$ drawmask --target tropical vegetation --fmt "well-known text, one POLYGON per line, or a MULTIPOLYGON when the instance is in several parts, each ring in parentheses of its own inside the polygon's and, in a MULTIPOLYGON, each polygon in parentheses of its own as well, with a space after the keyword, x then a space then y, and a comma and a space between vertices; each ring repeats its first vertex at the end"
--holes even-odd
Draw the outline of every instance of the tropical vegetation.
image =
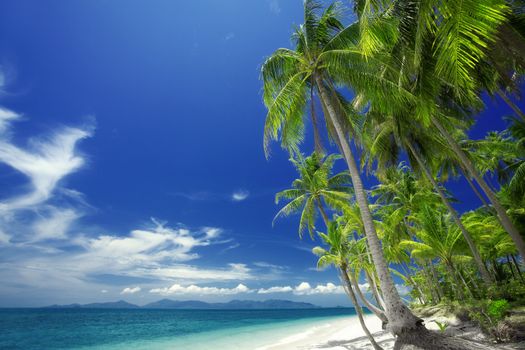
MULTIPOLYGON (((294 29, 291 48, 279 48, 262 64, 263 100, 268 110, 264 130, 264 152, 269 157, 272 139, 278 141, 289 154, 299 177, 290 188, 277 194, 276 202, 287 201, 275 218, 299 213, 299 235, 307 231, 313 239, 316 235, 322 245, 312 250, 318 257, 318 266, 334 265, 349 297, 360 316, 362 304, 382 320, 385 327, 396 336, 398 349, 408 345, 429 349, 481 349, 484 345, 428 331, 410 308, 419 305, 462 305, 468 314, 498 341, 498 323, 512 306, 525 303, 523 261, 525 254, 525 115, 515 101, 520 95, 525 64, 525 2, 520 0, 418 0, 414 1, 378 0, 354 0, 350 12, 340 1, 327 4, 306 0, 304 4, 304 23, 294 29), (490 132, 482 139, 471 139, 470 131, 491 98, 507 104, 515 115, 503 117, 508 127, 504 130, 490 132), (480 200, 478 208, 462 213, 455 208, 460 199, 447 188, 451 180, 462 181, 480 200), (395 287, 394 276, 411 289, 412 305, 407 305, 395 287), (359 288, 361 278, 369 284, 369 300, 359 288), (346 167, 333 175, 337 159, 343 159, 346 167)), ((381 349, 359 315, 363 328, 374 348, 381 349)))

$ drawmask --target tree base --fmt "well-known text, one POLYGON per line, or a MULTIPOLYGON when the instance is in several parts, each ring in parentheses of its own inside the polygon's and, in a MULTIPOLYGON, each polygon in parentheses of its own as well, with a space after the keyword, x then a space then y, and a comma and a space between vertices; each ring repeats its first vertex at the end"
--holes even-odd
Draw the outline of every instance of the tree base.
POLYGON ((434 331, 430 331, 422 325, 418 325, 415 329, 408 330, 398 335, 394 346, 394 350, 465 350, 490 350, 495 348, 492 346, 458 337, 448 336, 434 331))

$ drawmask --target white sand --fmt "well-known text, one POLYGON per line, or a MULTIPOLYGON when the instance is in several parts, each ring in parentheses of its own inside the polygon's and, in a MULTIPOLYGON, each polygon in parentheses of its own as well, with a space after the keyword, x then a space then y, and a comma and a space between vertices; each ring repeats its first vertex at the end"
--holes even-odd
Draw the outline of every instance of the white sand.
MULTIPOLYGON (((317 325, 311 326, 300 333, 289 336, 278 340, 272 344, 257 348, 257 350, 278 350, 301 349, 318 349, 337 350, 360 349, 373 349, 360 325, 358 318, 354 316, 346 318, 325 321, 317 325)), ((393 348, 394 340, 390 333, 386 332, 381 329, 381 322, 375 315, 368 315, 364 317, 368 328, 376 340, 385 350, 393 348)))

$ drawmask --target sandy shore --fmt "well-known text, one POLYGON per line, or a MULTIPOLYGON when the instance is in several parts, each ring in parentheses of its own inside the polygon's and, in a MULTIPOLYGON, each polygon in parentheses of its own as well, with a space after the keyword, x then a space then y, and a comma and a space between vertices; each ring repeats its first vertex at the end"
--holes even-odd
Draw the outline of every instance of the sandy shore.
MULTIPOLYGON (((308 328, 303 332, 280 339, 270 345, 257 348, 257 350, 278 350, 301 349, 318 349, 337 350, 360 349, 372 349, 359 323, 358 317, 352 317, 330 320, 308 328)), ((393 348, 394 339, 389 333, 382 330, 380 321, 375 315, 366 315, 365 321, 371 333, 373 333, 376 340, 385 350, 393 348)))
MULTIPOLYGON (((354 316, 325 321, 321 323, 307 327, 304 331, 281 339, 276 340, 273 344, 257 348, 257 350, 323 349, 326 350, 374 350, 369 342, 359 323, 358 318, 354 316)), ((485 340, 485 336, 483 336, 479 329, 472 324, 459 322, 456 318, 432 317, 425 319, 425 325, 428 329, 437 331, 439 328, 434 321, 445 322, 450 325, 446 333, 449 335, 460 336, 470 340, 481 341, 485 340)), ((370 331, 373 335, 377 343, 385 350, 393 350, 395 340, 389 332, 381 330, 381 322, 376 316, 372 315, 365 316, 365 321, 370 331)), ((525 349, 525 344, 521 343, 520 344, 494 345, 494 349, 525 349)))

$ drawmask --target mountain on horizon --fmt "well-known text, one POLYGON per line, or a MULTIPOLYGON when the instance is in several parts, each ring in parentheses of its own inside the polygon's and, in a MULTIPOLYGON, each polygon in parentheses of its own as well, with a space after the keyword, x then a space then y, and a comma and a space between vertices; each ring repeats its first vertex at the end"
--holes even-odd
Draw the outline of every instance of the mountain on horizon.
POLYGON ((44 308, 58 308, 99 309, 188 309, 315 309, 320 307, 311 303, 301 302, 296 302, 288 300, 271 299, 263 301, 243 300, 234 300, 224 303, 210 303, 194 300, 182 301, 167 299, 163 299, 141 306, 135 305, 122 300, 115 302, 108 302, 84 304, 51 305, 44 308))

